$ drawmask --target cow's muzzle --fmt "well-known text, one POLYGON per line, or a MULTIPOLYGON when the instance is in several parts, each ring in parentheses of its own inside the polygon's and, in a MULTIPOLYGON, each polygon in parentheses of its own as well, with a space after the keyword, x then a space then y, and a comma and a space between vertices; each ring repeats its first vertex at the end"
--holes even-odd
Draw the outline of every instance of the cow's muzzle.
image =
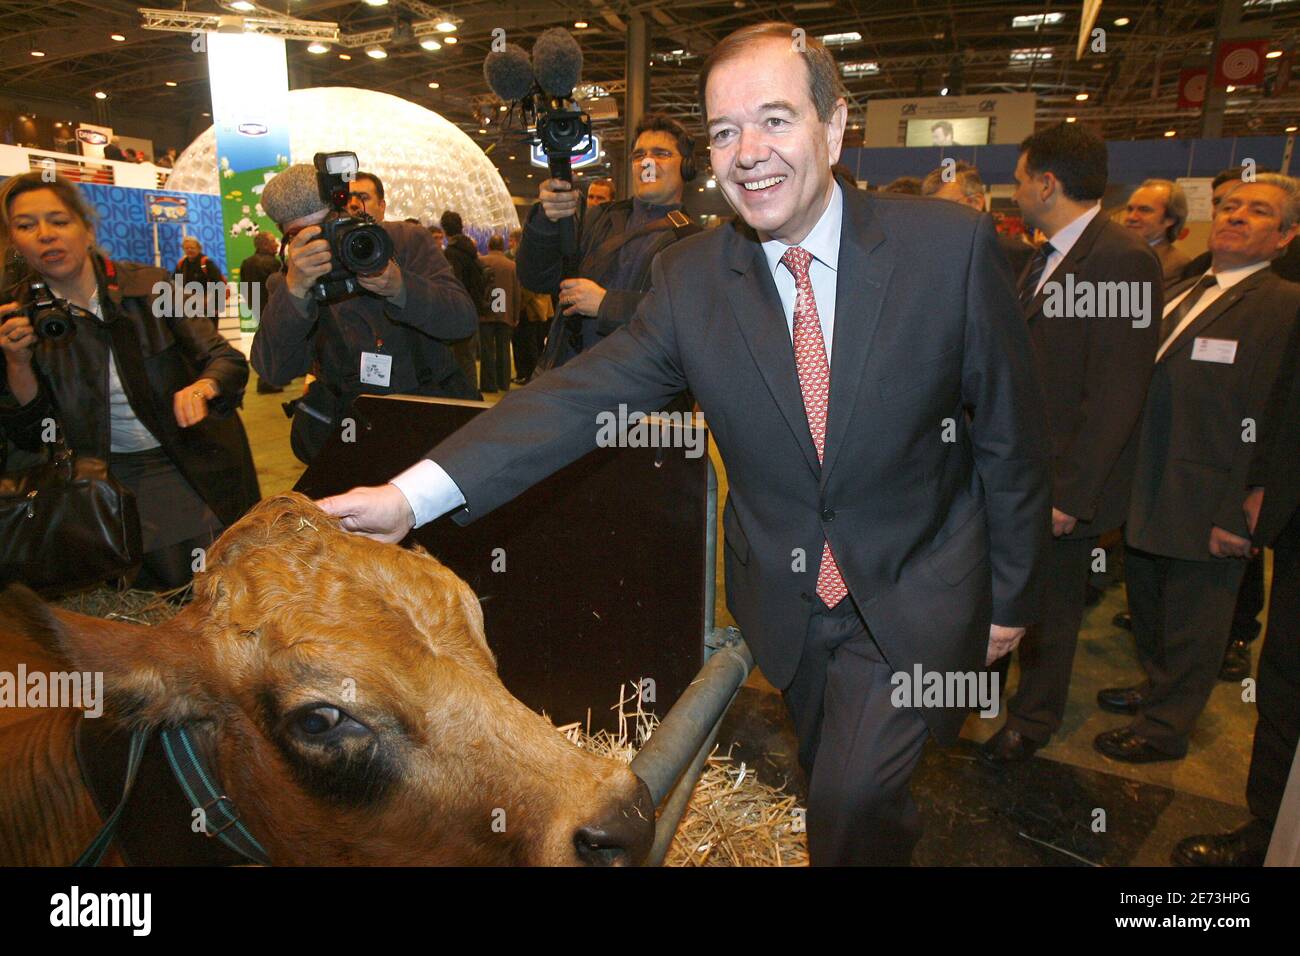
POLYGON ((589 866, 636 866, 644 860, 653 844, 655 813, 648 787, 637 778, 632 801, 621 801, 601 819, 580 827, 574 834, 573 841, 579 864, 589 866))

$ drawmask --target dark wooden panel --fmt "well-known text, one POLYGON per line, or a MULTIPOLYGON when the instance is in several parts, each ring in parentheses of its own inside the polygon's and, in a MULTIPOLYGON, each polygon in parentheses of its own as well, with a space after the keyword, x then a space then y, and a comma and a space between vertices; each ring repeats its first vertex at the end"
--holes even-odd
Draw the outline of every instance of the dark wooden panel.
MULTIPOLYGON (((544 711, 559 724, 591 718, 592 728, 613 728, 620 684, 648 676, 655 681, 655 711, 662 717, 702 666, 708 457, 687 458, 683 449, 598 449, 492 513, 463 528, 445 517, 414 532, 408 542, 417 541, 467 581, 482 601, 487 634, 506 686, 530 707, 544 711), (494 549, 504 549, 505 572, 493 571, 494 549)), ((429 449, 486 407, 477 403, 363 396, 356 405, 356 442, 344 443, 335 435, 295 488, 314 498, 385 481, 423 456, 429 449)))

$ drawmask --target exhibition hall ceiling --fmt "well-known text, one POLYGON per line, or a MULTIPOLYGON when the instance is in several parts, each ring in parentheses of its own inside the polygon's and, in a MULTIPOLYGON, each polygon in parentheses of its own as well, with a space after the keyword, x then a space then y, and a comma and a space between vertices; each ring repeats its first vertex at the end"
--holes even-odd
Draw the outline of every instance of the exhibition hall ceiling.
MULTIPOLYGON (((627 25, 632 14, 644 14, 650 33, 651 108, 672 113, 700 131, 694 78, 710 46, 738 26, 769 19, 793 20, 814 36, 826 36, 843 68, 850 97, 850 124, 860 125, 869 99, 949 94, 1037 93, 1039 122, 1074 116, 1112 138, 1197 135, 1198 112, 1178 109, 1179 72, 1208 59, 1219 5, 1213 2, 1104 2, 1096 25, 1105 30, 1104 51, 1089 50, 1076 59, 1081 3, 993 2, 982 0, 871 2, 864 0, 806 0, 795 2, 661 0, 651 3, 475 0, 455 3, 391 0, 378 7, 359 0, 261 0, 244 15, 337 24, 341 38, 322 52, 309 52, 307 41, 287 41, 291 86, 355 86, 396 94, 440 112, 486 146, 497 134, 501 114, 483 79, 482 62, 497 27, 526 48, 547 27, 567 26, 579 40, 585 55, 584 79, 621 100, 625 84, 627 25), (456 31, 438 34, 439 49, 425 49, 428 25, 441 14, 457 22, 456 31), (382 38, 383 59, 371 58, 361 41, 366 33, 382 38)), ((25 96, 85 105, 85 116, 112 124, 115 115, 172 120, 210 111, 206 64, 188 33, 146 29, 140 7, 125 0, 64 0, 47 4, 0 0, 0 92, 21 107, 25 96)), ((1280 64, 1290 65, 1290 55, 1266 61, 1267 83, 1229 94, 1224 135, 1277 134, 1294 123, 1300 102, 1296 84, 1278 96, 1273 87, 1280 64)), ((1246 0, 1244 22, 1251 36, 1269 39, 1274 54, 1291 50, 1300 34, 1300 0, 1246 0)), ((155 10, 239 16, 234 3, 199 0, 191 4, 154 3, 155 10)), ((608 124, 608 142, 621 140, 618 124, 608 124)))

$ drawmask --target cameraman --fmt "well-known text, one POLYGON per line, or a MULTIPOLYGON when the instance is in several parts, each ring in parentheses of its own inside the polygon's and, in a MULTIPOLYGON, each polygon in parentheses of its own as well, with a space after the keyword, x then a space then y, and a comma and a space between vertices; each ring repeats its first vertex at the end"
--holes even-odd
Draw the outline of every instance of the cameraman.
MULTIPOLYGON (((283 385, 311 370, 316 377, 307 393, 293 404, 292 448, 299 459, 310 464, 359 394, 408 394, 476 399, 479 393, 464 377, 444 342, 463 338, 477 330, 477 313, 426 229, 400 221, 379 224, 393 242, 394 256, 381 273, 357 278, 363 291, 324 305, 311 292, 314 283, 332 270, 331 247, 321 236, 321 223, 334 212, 319 190, 315 167, 296 163, 273 178, 263 190, 262 205, 281 230, 286 243, 285 271, 267 279, 268 299, 252 347, 252 363, 259 375, 274 385, 283 385)), ((352 194, 348 209, 383 216, 383 186, 373 174, 357 172, 349 186, 352 194)))
POLYGON ((679 122, 663 114, 647 113, 637 125, 630 157, 633 198, 591 206, 579 232, 579 277, 563 278, 559 220, 576 214, 583 197, 571 183, 551 178, 541 184, 538 201, 528 215, 517 257, 519 281, 525 288, 558 295, 558 309, 541 367, 556 367, 629 321, 650 285, 650 265, 656 254, 679 239, 700 230, 681 210, 684 185, 694 178, 693 139, 679 122))

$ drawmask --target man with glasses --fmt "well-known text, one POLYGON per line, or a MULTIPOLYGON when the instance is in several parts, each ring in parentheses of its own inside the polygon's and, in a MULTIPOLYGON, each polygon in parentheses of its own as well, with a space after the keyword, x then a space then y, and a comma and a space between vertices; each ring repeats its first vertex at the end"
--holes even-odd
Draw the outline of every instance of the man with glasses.
POLYGON ((649 289, 651 263, 655 255, 678 239, 700 230, 681 210, 684 185, 694 178, 693 139, 679 122, 661 114, 649 113, 638 123, 629 159, 632 198, 585 207, 585 220, 580 223, 577 276, 564 275, 560 241, 560 220, 577 215, 583 195, 572 183, 550 178, 540 186, 539 199, 527 218, 517 257, 519 280, 525 288, 557 296, 557 315, 550 335, 559 337, 549 344, 542 368, 558 366, 628 322, 649 289))

